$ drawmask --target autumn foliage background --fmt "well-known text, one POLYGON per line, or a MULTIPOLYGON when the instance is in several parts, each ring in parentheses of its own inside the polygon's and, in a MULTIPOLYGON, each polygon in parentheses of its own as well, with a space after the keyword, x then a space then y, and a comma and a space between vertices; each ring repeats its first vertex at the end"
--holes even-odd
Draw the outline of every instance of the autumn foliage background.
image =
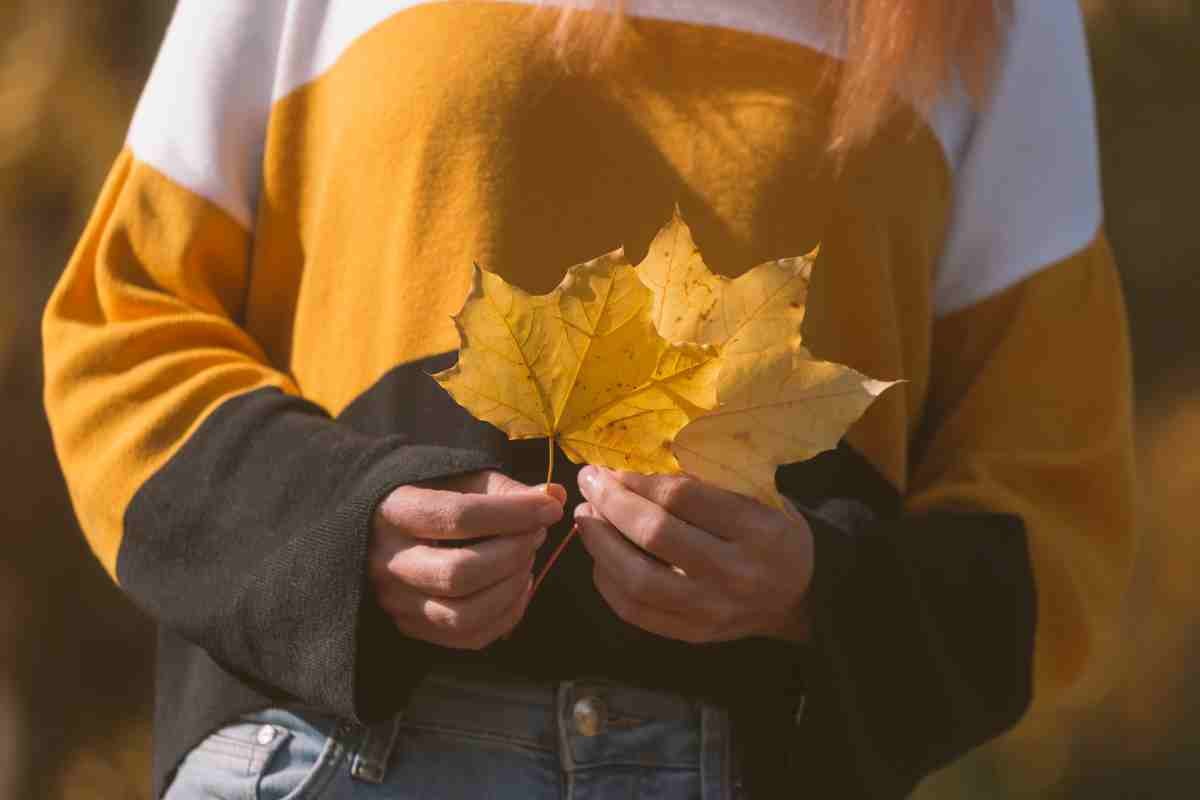
MULTIPOLYGON (((78 533, 56 465, 41 407, 39 320, 42 307, 69 254, 116 152, 171 10, 170 0, 0 0, 0 404, 0 798, 146 798, 153 629, 110 584, 78 533)), ((1200 155, 1200 0, 1087 0, 1099 108, 1108 226, 1123 273, 1134 333, 1143 491, 1142 540, 1123 638, 1108 656, 1109 688, 1103 700, 1074 714, 1028 722, 1011 736, 926 783, 923 798, 1191 798, 1200 782, 1200 536, 1200 314, 1200 155)))

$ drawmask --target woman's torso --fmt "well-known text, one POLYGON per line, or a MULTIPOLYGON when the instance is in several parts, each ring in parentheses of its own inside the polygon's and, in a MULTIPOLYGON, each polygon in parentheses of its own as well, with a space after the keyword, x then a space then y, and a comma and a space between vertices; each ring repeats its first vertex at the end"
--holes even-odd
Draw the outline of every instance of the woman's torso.
MULTIPOLYGON (((474 262, 531 292, 550 291, 571 265, 623 245, 635 261, 678 202, 709 265, 733 276, 762 261, 822 249, 810 299, 805 341, 815 352, 883 379, 907 378, 903 392, 889 393, 855 429, 847 459, 864 460, 881 473, 869 490, 860 483, 830 488, 841 494, 869 493, 870 506, 895 505, 905 485, 908 441, 919 418, 927 377, 933 277, 950 210, 952 124, 939 131, 914 114, 902 114, 871 147, 853 154, 840 171, 827 155, 833 58, 813 20, 772 16, 778 4, 752 4, 730 20, 752 30, 638 16, 597 67, 557 59, 546 39, 553 20, 519 4, 426 3, 389 16, 352 41, 324 69, 281 95, 270 108, 244 323, 274 363, 291 373, 304 394, 349 424, 371 433, 401 433, 419 442, 494 449, 520 478, 537 483, 546 469, 542 445, 508 444, 495 430, 466 416, 427 375, 450 364, 459 341, 450 317, 463 303, 474 262), (751 29, 782 20, 775 36, 751 29)), ((513 637, 478 658, 542 677, 597 673, 642 684, 684 686, 706 694, 727 690, 727 667, 750 659, 791 669, 776 645, 746 642, 697 648, 647 635, 619 621, 592 586, 588 556, 578 547, 569 552, 513 637)), ((329 60, 338 15, 356 14, 333 2, 312 41, 291 30, 280 64, 305 62, 305 43, 329 60)), ((671 13, 711 12, 713 4, 675 4, 671 13)), ((556 478, 573 487, 575 467, 567 465, 556 478)))

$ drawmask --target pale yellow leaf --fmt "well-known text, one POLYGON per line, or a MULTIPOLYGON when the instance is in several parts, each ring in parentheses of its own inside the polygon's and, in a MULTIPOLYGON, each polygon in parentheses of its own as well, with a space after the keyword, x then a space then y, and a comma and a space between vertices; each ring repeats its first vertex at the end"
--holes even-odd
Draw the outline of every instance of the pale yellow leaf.
POLYGON ((775 485, 776 468, 783 464, 804 460, 833 447, 882 391, 895 384, 871 379, 847 367, 829 362, 813 360, 802 347, 789 358, 775 358, 762 362, 744 381, 726 386, 718 409, 693 421, 679 432, 672 447, 684 471, 721 487, 744 494, 777 508, 785 508, 775 485))
POLYGON ((732 280, 709 271, 688 227, 677 209, 669 222, 659 231, 637 268, 639 277, 654 292, 653 315, 657 331, 673 343, 689 342, 720 346, 724 362, 723 371, 731 381, 756 362, 780 350, 794 350, 799 347, 811 272, 817 253, 765 262, 732 280))
POLYGON ((697 342, 721 348, 721 366, 715 383, 719 407, 681 429, 672 446, 683 469, 707 481, 782 509, 783 503, 774 485, 778 465, 805 460, 835 445, 879 393, 892 384, 875 381, 841 365, 813 360, 802 344, 801 335, 812 268, 818 253, 762 263, 734 280, 714 274, 707 267, 689 229, 677 210, 670 221, 658 232, 637 272, 654 294, 653 315, 657 331, 671 342, 697 342))

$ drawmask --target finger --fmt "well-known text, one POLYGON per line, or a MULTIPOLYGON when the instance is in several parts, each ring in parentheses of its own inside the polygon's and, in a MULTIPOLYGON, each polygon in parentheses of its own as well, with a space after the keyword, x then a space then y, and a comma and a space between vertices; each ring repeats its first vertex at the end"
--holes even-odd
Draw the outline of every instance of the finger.
POLYGON ((621 585, 625 593, 642 604, 677 613, 699 613, 710 606, 711 599, 703 593, 695 580, 651 558, 634 546, 611 525, 597 516, 588 503, 576 508, 575 517, 583 543, 600 570, 608 574, 613 581, 621 585))
POLYGON ((568 496, 566 488, 560 484, 554 483, 549 484, 541 484, 534 488, 538 491, 548 494, 554 498, 562 505, 566 503, 568 496))
POLYGON ((567 496, 565 488, 558 484, 542 484, 532 487, 516 480, 505 474, 495 470, 485 470, 466 474, 442 483, 434 488, 447 489, 464 493, 492 495, 500 495, 515 494, 534 491, 550 495, 561 504, 565 503, 567 496))
POLYGON ((524 569, 546 538, 545 528, 534 532, 510 536, 490 538, 467 546, 446 548, 417 543, 396 550, 386 564, 387 572, 405 585, 422 594, 442 598, 461 598, 473 595, 507 579, 524 569))
POLYGON ((463 493, 410 486, 404 486, 394 491, 379 505, 376 516, 378 525, 403 536, 422 539, 466 539, 489 536, 518 534, 550 526, 562 518, 563 506, 552 494, 530 488, 498 494, 463 493))
POLYGON ((520 622, 524 616, 532 599, 533 579, 532 574, 524 591, 516 603, 504 614, 497 618, 495 622, 480 632, 473 641, 467 643, 467 649, 478 650, 491 644, 502 637, 507 637, 520 622))
POLYGON ((531 575, 528 568, 481 592, 466 598, 448 599, 427 596, 398 584, 379 598, 380 606, 407 632, 430 641, 435 637, 440 642, 456 642, 458 646, 469 646, 478 641, 483 633, 495 627, 495 623, 508 615, 514 605, 525 602, 523 598, 530 585, 531 575))
POLYGON ((562 485, 555 483, 544 483, 533 486, 528 486, 515 480, 504 474, 493 472, 487 488, 487 494, 508 494, 528 492, 532 491, 547 495, 558 501, 560 505, 565 504, 567 497, 567 491, 562 485))
POLYGON ((584 496, 593 507, 619 531, 644 550, 692 575, 702 576, 717 573, 722 563, 733 557, 733 549, 730 544, 673 516, 659 505, 627 489, 608 471, 589 466, 580 472, 579 485, 584 496))
POLYGON ((597 589, 617 616, 629 624, 662 637, 695 644, 716 641, 712 633, 700 625, 677 614, 645 605, 630 596, 608 573, 595 569, 593 579, 597 589))
POLYGON ((663 508, 676 517, 721 538, 736 540, 742 537, 746 531, 752 531, 764 525, 770 509, 746 496, 722 489, 688 475, 646 475, 625 470, 612 472, 615 479, 629 490, 663 508))
POLYGON ((523 618, 531 598, 532 577, 530 577, 525 590, 515 603, 493 621, 472 636, 464 638, 446 635, 436 631, 431 631, 429 641, 451 648, 466 650, 480 650, 490 645, 502 637, 507 636, 523 618))

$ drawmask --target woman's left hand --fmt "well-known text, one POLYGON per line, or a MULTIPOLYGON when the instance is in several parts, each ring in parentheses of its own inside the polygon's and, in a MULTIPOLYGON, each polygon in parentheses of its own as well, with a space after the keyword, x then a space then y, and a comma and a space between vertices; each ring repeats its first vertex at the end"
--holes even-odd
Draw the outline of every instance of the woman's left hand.
POLYGON ((725 641, 758 635, 802 642, 807 636, 805 601, 813 570, 812 530, 799 514, 792 516, 687 476, 651 476, 588 466, 580 472, 579 485, 587 502, 577 507, 574 515, 584 544, 594 560, 594 583, 614 611, 625 621, 657 635, 693 643, 725 641))

